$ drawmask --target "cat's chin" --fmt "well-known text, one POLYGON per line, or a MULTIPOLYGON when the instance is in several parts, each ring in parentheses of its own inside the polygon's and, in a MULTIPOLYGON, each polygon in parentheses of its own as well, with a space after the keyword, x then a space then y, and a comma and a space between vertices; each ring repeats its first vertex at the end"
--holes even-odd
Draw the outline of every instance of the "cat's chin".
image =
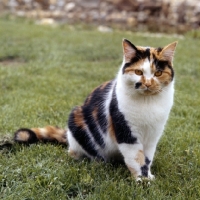
POLYGON ((150 96, 155 95, 159 93, 158 91, 147 90, 143 90, 141 91, 140 89, 139 94, 140 94, 144 96, 150 96))

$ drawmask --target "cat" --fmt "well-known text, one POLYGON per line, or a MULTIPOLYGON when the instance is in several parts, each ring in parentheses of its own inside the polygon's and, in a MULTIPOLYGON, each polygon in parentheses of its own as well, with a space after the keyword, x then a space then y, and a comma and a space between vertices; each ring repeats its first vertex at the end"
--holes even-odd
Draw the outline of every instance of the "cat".
POLYGON ((69 116, 67 130, 56 127, 50 126, 43 128, 36 128, 30 129, 22 128, 15 132, 14 139, 16 142, 27 143, 33 143, 39 141, 56 141, 60 143, 68 144, 68 154, 77 160, 85 156, 91 159, 102 160, 108 162, 114 160, 122 160, 135 178, 145 177, 149 179, 155 179, 151 172, 151 168, 157 144, 161 136, 173 104, 174 90, 174 78, 173 59, 177 42, 173 42, 163 48, 159 48, 136 46, 126 39, 123 39, 122 45, 123 49, 123 61, 121 66, 115 79, 104 83, 95 89, 86 99, 83 105, 75 107, 71 112, 69 116))

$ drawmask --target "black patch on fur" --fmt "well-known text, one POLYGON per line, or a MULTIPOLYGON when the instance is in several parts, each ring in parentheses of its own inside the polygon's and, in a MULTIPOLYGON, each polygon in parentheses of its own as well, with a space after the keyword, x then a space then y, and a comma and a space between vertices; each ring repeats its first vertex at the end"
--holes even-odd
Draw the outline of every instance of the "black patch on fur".
POLYGON ((146 165, 149 165, 151 161, 147 158, 149 157, 145 157, 145 161, 146 165))
POLYGON ((14 133, 14 141, 20 143, 26 143, 30 144, 35 143, 39 141, 34 131, 31 130, 26 128, 22 128, 18 130, 14 133), (19 140, 17 139, 17 135, 21 133, 19 132, 26 132, 28 136, 28 140, 24 141, 19 140))
POLYGON ((99 146, 104 147, 105 147, 105 144, 102 136, 101 133, 98 128, 98 122, 95 121, 92 115, 92 107, 88 106, 87 107, 83 107, 83 111, 85 123, 86 123, 95 141, 99 146))
POLYGON ((159 59, 154 58, 154 65, 155 65, 157 70, 165 71, 164 70, 167 66, 171 71, 172 81, 174 77, 174 71, 171 65, 168 61, 161 60, 157 60, 159 59))
POLYGON ((164 49, 160 47, 159 46, 156 50, 158 51, 156 52, 160 52, 159 53, 164 49))
POLYGON ((116 97, 115 90, 113 93, 112 99, 110 105, 109 112, 110 110, 110 115, 112 119, 114 129, 117 141, 119 144, 124 143, 128 144, 132 144, 136 143, 137 139, 138 138, 133 137, 131 133, 131 131, 126 120, 125 119, 123 114, 119 111, 118 104, 116 97))
POLYGON ((137 89, 143 84, 141 82, 137 82, 135 85, 135 89, 137 89))
POLYGON ((163 61, 155 59, 154 62, 155 65, 157 70, 161 70, 161 71, 165 69, 169 64, 168 65, 168 61, 163 61))
POLYGON ((145 51, 145 53, 149 61, 150 61, 150 48, 147 48, 145 51))
POLYGON ((69 128, 72 133, 73 136, 82 148, 90 155, 95 157, 99 157, 98 154, 98 153, 95 148, 94 145, 91 140, 86 130, 84 130, 81 126, 77 126, 75 123, 74 119, 74 115, 73 110, 69 116, 68 125, 69 128))
MULTIPOLYGON (((107 119, 105 113, 105 103, 106 97, 108 93, 110 90, 110 88, 113 83, 113 81, 111 81, 103 88, 102 89, 103 85, 100 86, 94 90, 92 94, 90 94, 90 102, 88 105, 86 104, 83 105, 83 110, 84 118, 87 122, 91 129, 92 134, 96 132, 94 131, 93 133, 92 129, 93 129, 91 124, 91 127, 89 124, 91 121, 92 118, 93 127, 99 125, 103 133, 106 133, 107 129, 107 123, 108 125, 107 119), (97 107, 97 120, 95 121, 92 117, 92 113, 97 107)), ((101 135, 99 132, 100 135, 101 137, 101 135)), ((100 131, 96 131, 98 132, 100 131)))
POLYGON ((130 42, 129 40, 125 39, 123 40, 126 41, 129 45, 130 46, 134 49, 137 50, 137 47, 130 42))
POLYGON ((147 165, 143 165, 141 168, 141 170, 142 176, 147 177, 148 177, 148 169, 149 169, 147 165))
POLYGON ((134 63, 128 62, 130 63, 125 63, 122 69, 122 73, 124 74, 126 69, 127 68, 133 64, 134 63))
POLYGON ((151 161, 147 158, 149 157, 145 157, 145 166, 144 164, 141 168, 142 176, 148 177, 148 172, 149 168, 148 164, 149 165, 151 161))

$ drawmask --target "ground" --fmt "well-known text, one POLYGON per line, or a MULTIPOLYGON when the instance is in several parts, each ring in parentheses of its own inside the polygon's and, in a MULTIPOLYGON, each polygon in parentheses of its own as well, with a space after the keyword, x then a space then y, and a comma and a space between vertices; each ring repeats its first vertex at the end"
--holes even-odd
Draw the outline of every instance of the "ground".
POLYGON ((32 21, 16 19, 0 19, 0 108, 1 112, 0 129, 0 198, 8 200, 35 199, 154 199, 200 199, 200 184, 199 180, 200 172, 200 116, 199 111, 200 97, 200 60, 199 51, 200 41, 197 33, 190 32, 183 37, 164 35, 153 35, 115 30, 111 33, 99 33, 95 27, 71 26, 64 25, 56 27, 37 26, 32 21), (174 61, 176 88, 174 105, 163 136, 159 143, 151 172, 157 177, 150 185, 136 183, 125 166, 121 164, 116 165, 102 162, 75 161, 67 155, 67 147, 49 144, 34 144, 29 146, 11 145, 5 145, 6 141, 10 143, 14 131, 20 127, 42 127, 48 124, 65 127, 69 112, 76 105, 81 105, 88 93, 103 82, 114 78, 119 68, 122 58, 122 50, 121 46, 122 38, 127 38, 136 45, 153 46, 163 46, 174 41, 179 41, 174 61))

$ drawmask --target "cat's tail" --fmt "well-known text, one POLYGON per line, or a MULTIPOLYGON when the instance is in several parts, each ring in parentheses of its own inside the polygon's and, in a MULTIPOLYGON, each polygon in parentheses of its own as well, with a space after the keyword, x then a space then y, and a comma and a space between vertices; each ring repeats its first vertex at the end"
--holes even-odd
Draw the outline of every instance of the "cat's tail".
POLYGON ((62 144, 67 144, 66 131, 67 130, 57 127, 51 126, 47 126, 43 128, 33 128, 29 129, 25 128, 22 128, 18 130, 14 133, 14 141, 20 143, 29 144, 39 142, 54 142, 62 144))

